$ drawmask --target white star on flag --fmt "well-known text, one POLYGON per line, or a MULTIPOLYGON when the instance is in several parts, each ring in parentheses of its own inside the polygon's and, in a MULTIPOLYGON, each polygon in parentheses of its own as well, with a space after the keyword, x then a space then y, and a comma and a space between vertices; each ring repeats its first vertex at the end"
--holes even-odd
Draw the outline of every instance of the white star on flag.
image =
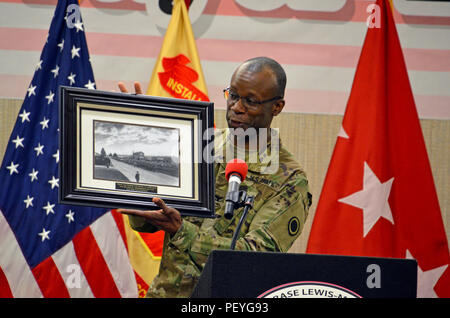
POLYGON ((67 217, 68 221, 68 223, 70 223, 74 221, 74 212, 72 210, 68 210, 70 211, 64 216, 67 217))
POLYGON ((55 206, 55 204, 50 204, 50 202, 47 202, 47 205, 42 208, 46 211, 46 215, 48 215, 50 213, 54 214, 55 213, 53 209, 55 206))
POLYGON ((80 21, 78 21, 72 25, 78 30, 76 31, 78 34, 78 31, 83 31, 83 23, 80 21))
POLYGON ((19 146, 23 148, 24 146, 22 142, 24 139, 25 138, 20 138, 18 134, 16 138, 17 139, 12 140, 13 143, 15 143, 15 148, 17 149, 19 146))
POLYGON ((54 70, 53 68, 51 71, 54 75, 54 79, 55 78, 58 76, 59 72, 59 67, 57 64, 54 70))
POLYGON ((35 70, 36 71, 42 69, 42 64, 43 60, 40 60, 37 64, 35 70))
POLYGON ((83 85, 87 88, 90 89, 95 89, 95 83, 90 81, 90 79, 87 84, 83 85))
POLYGON ((30 207, 28 206, 33 206, 32 202, 34 198, 29 196, 28 194, 27 197, 28 198, 23 201, 26 205, 26 208, 30 207))
POLYGON ((44 147, 44 145, 42 145, 39 143, 38 142, 38 147, 37 145, 34 149, 36 152, 36 156, 40 156, 38 155, 43 154, 43 150, 42 150, 44 147))
POLYGON ((60 47, 60 51, 62 52, 64 45, 64 39, 62 39, 62 41, 56 46, 60 47))
POLYGON ((59 187, 59 177, 58 179, 53 176, 52 175, 52 179, 47 182, 51 184, 51 185, 52 190, 55 186, 58 187, 59 187))
POLYGON ((59 161, 59 148, 56 153, 51 156, 54 157, 57 164, 59 161))
POLYGON ((16 173, 18 174, 17 166, 18 168, 19 164, 14 164, 14 162, 11 162, 10 166, 7 166, 7 169, 10 170, 10 175, 14 174, 12 173, 16 173))
POLYGON ((42 125, 42 130, 45 130, 43 129, 48 128, 48 125, 49 119, 46 119, 44 116, 44 118, 40 123, 41 127, 42 125))
POLYGON ((37 171, 33 168, 32 172, 28 174, 30 176, 31 180, 32 183, 33 181, 38 179, 37 177, 38 171, 37 171))
POLYGON ((78 57, 80 57, 79 53, 80 49, 81 48, 77 48, 73 45, 72 49, 71 50, 71 55, 73 60, 75 56, 78 57))
POLYGON ((341 124, 340 130, 338 134, 338 137, 343 137, 341 138, 349 139, 349 137, 345 130, 344 129, 342 125, 341 124))
MULTIPOLYGON (((417 298, 436 298, 438 297, 435 291, 434 292, 434 287, 441 277, 445 271, 448 266, 448 264, 435 268, 424 272, 418 264, 417 287, 417 298)), ((416 259, 412 255, 409 250, 406 250, 406 259, 416 259)))
POLYGON ((67 78, 69 80, 70 84, 71 85, 75 84, 75 78, 76 74, 71 73, 67 78))
POLYGON ((49 239, 49 236, 50 230, 46 231, 44 227, 41 233, 38 233, 39 237, 40 235, 42 239, 42 243, 45 239, 49 239))
POLYGON ((44 97, 48 100, 48 104, 51 104, 49 103, 54 102, 54 96, 55 94, 50 90, 49 94, 46 96, 44 97))
POLYGON ((32 95, 36 95, 35 92, 35 90, 37 86, 33 86, 31 83, 30 86, 27 91, 28 91, 28 97, 30 97, 32 95))
POLYGON ((22 121, 21 120, 22 124, 25 120, 26 121, 30 122, 29 116, 30 114, 30 112, 27 112, 26 113, 25 108, 22 113, 18 116, 21 117, 22 121))
POLYGON ((363 189, 348 196, 340 199, 337 201, 354 206, 363 210, 363 236, 365 237, 379 219, 383 217, 388 220, 393 224, 394 222, 391 210, 388 201, 394 177, 383 183, 382 184, 366 162, 364 162, 364 166, 363 189))

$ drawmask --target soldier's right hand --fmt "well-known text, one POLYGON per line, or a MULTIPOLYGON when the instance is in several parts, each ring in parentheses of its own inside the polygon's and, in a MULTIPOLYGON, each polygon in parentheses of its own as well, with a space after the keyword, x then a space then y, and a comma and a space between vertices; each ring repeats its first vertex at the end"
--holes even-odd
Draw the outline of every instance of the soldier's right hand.
POLYGON ((155 197, 151 200, 161 209, 157 210, 143 210, 121 209, 117 209, 117 213, 118 212, 128 215, 134 215, 143 217, 149 222, 160 229, 170 234, 170 235, 174 235, 178 231, 181 226, 182 222, 181 215, 179 211, 166 205, 164 201, 161 198, 155 197))

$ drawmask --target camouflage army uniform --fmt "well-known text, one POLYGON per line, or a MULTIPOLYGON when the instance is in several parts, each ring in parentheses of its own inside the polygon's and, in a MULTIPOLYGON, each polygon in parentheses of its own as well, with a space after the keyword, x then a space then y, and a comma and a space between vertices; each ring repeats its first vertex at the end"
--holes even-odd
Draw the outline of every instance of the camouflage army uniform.
MULTIPOLYGON (((311 195, 308 188, 308 182, 305 174, 293 157, 284 147, 279 146, 279 167, 275 174, 261 174, 264 166, 258 158, 258 162, 248 164, 248 172, 247 177, 240 187, 247 187, 247 194, 255 197, 253 209, 249 211, 246 220, 242 226, 240 235, 236 243, 235 250, 287 252, 295 240, 300 234, 306 219, 311 202, 311 195)), ((216 196, 215 207, 216 218, 206 218, 184 217, 181 228, 173 237, 165 235, 163 252, 159 272, 148 290, 147 297, 189 297, 195 286, 211 250, 216 249, 229 249, 234 231, 243 212, 243 208, 236 210, 232 219, 228 220, 223 217, 225 205, 225 200, 228 184, 224 174, 226 163, 215 163, 216 187, 215 192, 216 196)), ((130 223, 135 230, 143 232, 153 232, 158 230, 140 217, 130 216, 130 223)))

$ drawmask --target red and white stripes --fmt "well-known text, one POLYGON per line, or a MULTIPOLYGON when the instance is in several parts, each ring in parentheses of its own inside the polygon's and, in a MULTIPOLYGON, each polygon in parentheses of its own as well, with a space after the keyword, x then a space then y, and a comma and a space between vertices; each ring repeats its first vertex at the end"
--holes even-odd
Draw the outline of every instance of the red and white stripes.
POLYGON ((129 260, 125 242, 120 230, 119 231, 121 215, 114 217, 112 212, 102 216, 91 225, 77 234, 74 239, 31 270, 26 261, 11 229, 2 214, 0 214, 0 263, 0 279, 1 285, 0 292, 2 296, 23 297, 49 297, 53 298, 60 297, 139 297, 134 272, 129 260))

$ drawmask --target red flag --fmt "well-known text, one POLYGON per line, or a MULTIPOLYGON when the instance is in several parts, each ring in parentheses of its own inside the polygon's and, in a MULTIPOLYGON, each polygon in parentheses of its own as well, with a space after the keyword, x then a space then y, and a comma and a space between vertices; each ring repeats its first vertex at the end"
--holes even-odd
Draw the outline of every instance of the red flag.
POLYGON ((372 24, 376 27, 368 29, 355 76, 349 100, 318 204, 308 243, 307 252, 314 253, 404 258, 415 258, 418 262, 418 297, 450 297, 450 286, 449 249, 430 166, 401 48, 391 10, 388 1, 378 0, 374 9, 379 11, 379 23, 372 24))

